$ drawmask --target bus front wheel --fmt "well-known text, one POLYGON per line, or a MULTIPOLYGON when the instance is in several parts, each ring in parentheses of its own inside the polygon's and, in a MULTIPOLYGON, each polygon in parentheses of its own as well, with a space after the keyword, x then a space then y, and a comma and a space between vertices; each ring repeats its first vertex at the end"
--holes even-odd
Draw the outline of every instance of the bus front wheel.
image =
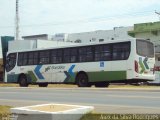
POLYGON ((78 87, 91 87, 91 85, 88 81, 88 78, 86 74, 82 73, 78 75, 77 79, 77 83, 78 87))
POLYGON ((27 78, 25 75, 21 75, 19 79, 19 83, 20 87, 28 87, 27 78))

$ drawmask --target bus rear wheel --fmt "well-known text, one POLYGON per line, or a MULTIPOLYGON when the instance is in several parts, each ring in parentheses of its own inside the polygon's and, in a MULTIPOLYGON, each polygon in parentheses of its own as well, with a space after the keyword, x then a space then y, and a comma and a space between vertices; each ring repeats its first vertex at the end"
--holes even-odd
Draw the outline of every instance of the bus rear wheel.
POLYGON ((21 75, 19 79, 19 83, 20 87, 28 87, 27 78, 25 75, 21 75))
POLYGON ((95 83, 95 87, 108 87, 109 85, 109 83, 107 82, 97 82, 99 83, 95 83))
POLYGON ((86 74, 82 73, 78 75, 77 79, 77 83, 78 87, 91 87, 91 85, 88 81, 88 76, 86 74))
POLYGON ((39 87, 47 87, 48 85, 48 83, 39 83, 39 85, 38 83, 39 87))

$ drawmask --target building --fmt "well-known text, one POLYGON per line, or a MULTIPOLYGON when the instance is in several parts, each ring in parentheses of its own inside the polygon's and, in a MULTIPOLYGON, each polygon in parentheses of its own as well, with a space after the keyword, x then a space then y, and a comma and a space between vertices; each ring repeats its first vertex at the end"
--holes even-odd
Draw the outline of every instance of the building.
POLYGON ((0 81, 3 81, 4 76, 3 78, 3 76, 5 73, 5 69, 6 57, 8 50, 8 44, 10 41, 14 41, 14 37, 10 36, 2 36, 0 37, 1 41, 1 53, 2 55, 0 57, 0 81))
POLYGON ((155 49, 155 57, 156 61, 155 66, 156 66, 155 70, 156 70, 155 74, 156 72, 155 77, 155 81, 152 83, 160 84, 160 22, 151 22, 149 23, 144 23, 138 24, 134 24, 134 30, 128 32, 129 35, 136 38, 141 38, 145 39, 154 43, 155 49))
POLYGON ((133 37, 128 35, 128 31, 134 30, 133 29, 133 27, 116 27, 112 30, 101 30, 89 32, 76 33, 68 34, 67 40, 65 40, 69 42, 82 43, 97 42, 102 42, 110 40, 120 39, 124 39, 131 38, 133 37))
POLYGON ((51 35, 51 40, 55 41, 66 42, 67 42, 68 36, 68 34, 66 33, 58 33, 56 34, 52 36, 51 35))
POLYGON ((34 35, 26 36, 22 36, 22 39, 27 40, 48 40, 49 38, 48 34, 40 34, 38 35, 34 35))
POLYGON ((41 49, 42 47, 42 49, 45 48, 62 47, 65 46, 74 45, 77 43, 65 42, 58 41, 48 40, 19 40, 17 41, 13 41, 9 42, 8 47, 9 45, 8 50, 10 51, 25 50, 41 49))
POLYGON ((156 66, 160 66, 160 22, 149 22, 151 23, 146 23, 134 24, 134 30, 128 32, 129 35, 136 38, 141 38, 145 39, 154 43, 155 49, 155 50, 156 66))

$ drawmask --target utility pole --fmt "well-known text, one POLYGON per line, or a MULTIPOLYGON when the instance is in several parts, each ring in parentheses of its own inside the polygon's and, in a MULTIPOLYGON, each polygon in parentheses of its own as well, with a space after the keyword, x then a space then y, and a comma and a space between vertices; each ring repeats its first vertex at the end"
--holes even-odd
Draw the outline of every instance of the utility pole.
POLYGON ((155 15, 156 13, 159 17, 159 21, 160 19, 160 12, 155 11, 155 15))
POLYGON ((15 31, 16 37, 15 35, 15 40, 19 40, 19 0, 16 0, 16 14, 15 27, 15 31))

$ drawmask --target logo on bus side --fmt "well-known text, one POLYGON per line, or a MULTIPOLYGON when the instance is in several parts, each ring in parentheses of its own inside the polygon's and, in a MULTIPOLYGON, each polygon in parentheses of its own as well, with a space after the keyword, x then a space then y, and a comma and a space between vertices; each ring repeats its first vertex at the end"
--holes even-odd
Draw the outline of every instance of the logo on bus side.
POLYGON ((45 68, 45 72, 47 72, 51 70, 54 70, 65 69, 65 66, 49 66, 45 68))
POLYGON ((141 56, 140 58, 139 56, 139 64, 141 68, 140 74, 144 73, 146 70, 147 69, 148 71, 149 67, 147 63, 148 59, 146 56, 143 61, 141 56))

